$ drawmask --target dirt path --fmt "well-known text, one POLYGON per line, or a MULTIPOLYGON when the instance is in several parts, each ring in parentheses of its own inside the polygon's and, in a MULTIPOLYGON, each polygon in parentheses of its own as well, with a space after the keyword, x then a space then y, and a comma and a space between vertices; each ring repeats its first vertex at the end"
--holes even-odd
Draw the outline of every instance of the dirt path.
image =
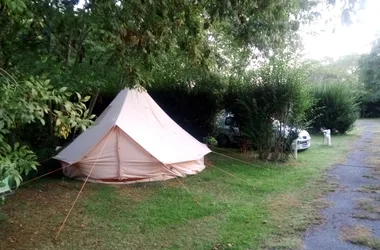
POLYGON ((329 194, 326 198, 332 205, 328 208, 323 210, 323 214, 326 218, 326 222, 319 226, 312 228, 306 233, 305 240, 305 249, 310 250, 338 250, 342 249, 346 250, 367 249, 380 249, 380 231, 380 169, 379 164, 369 163, 367 159, 374 159, 377 154, 380 159, 380 136, 378 131, 380 131, 380 120, 360 120, 358 123, 362 130, 361 138, 356 143, 355 148, 348 154, 345 162, 341 165, 334 166, 329 172, 331 179, 339 182, 340 186, 335 192, 329 194), (349 243, 353 242, 357 244, 349 243))

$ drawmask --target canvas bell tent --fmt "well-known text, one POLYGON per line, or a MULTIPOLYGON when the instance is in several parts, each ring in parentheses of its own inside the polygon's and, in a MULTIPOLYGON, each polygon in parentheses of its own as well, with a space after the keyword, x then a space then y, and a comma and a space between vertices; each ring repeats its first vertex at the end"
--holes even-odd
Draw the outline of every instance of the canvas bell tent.
POLYGON ((145 90, 129 89, 123 89, 98 118, 93 125, 79 136, 69 145, 54 157, 62 163, 64 175, 72 178, 83 179, 89 177, 89 181, 95 182, 118 183, 130 183, 138 181, 152 181, 163 180, 195 174, 205 169, 204 156, 211 152, 208 147, 198 141, 185 131, 166 114, 149 95, 145 90))

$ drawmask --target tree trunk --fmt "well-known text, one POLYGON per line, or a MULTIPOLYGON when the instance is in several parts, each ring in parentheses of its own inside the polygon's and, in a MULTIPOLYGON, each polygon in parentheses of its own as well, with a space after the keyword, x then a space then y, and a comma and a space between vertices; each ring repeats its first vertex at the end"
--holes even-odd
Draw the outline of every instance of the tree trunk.
POLYGON ((72 36, 70 31, 69 40, 68 38, 67 48, 65 60, 65 65, 68 66, 69 66, 69 62, 71 54, 71 46, 72 36))
POLYGON ((13 147, 15 145, 16 141, 16 135, 17 131, 16 133, 17 130, 13 131, 9 134, 8 140, 9 138, 9 145, 13 147))
POLYGON ((48 112, 48 131, 50 136, 53 136, 53 121, 52 114, 51 112, 53 111, 52 107, 52 103, 50 99, 49 104, 49 108, 50 112, 48 112))
POLYGON ((247 139, 245 137, 241 137, 240 143, 240 147, 241 153, 246 154, 248 150, 248 146, 247 139))
POLYGON ((89 106, 89 111, 88 115, 90 116, 92 113, 96 103, 100 90, 99 87, 96 91, 96 93, 92 96, 89 106))
POLYGON ((78 39, 77 40, 76 52, 75 61, 75 65, 82 62, 85 56, 85 51, 84 42, 88 35, 90 31, 90 29, 86 27, 86 25, 85 24, 83 28, 81 31, 78 39))

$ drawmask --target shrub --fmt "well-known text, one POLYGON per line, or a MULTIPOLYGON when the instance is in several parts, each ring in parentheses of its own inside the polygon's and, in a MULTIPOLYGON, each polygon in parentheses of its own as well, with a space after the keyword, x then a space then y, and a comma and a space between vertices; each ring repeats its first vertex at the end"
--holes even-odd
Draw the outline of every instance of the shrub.
POLYGON ((212 134, 214 127, 216 114, 222 109, 222 94, 224 90, 220 76, 208 72, 200 71, 194 71, 198 74, 186 75, 180 75, 163 79, 156 81, 154 85, 148 89, 149 94, 170 117, 185 130, 195 137, 200 140, 212 134))
POLYGON ((298 136, 298 132, 290 132, 288 136, 284 136, 284 133, 276 133, 273 126, 273 121, 277 120, 281 123, 280 131, 284 131, 286 124, 290 127, 302 127, 306 120, 306 111, 312 106, 312 99, 305 83, 305 78, 300 70, 289 68, 284 62, 278 61, 274 61, 264 67, 259 71, 245 78, 243 84, 231 83, 226 95, 226 100, 227 110, 232 112, 241 129, 242 136, 247 138, 258 148, 259 158, 276 160, 281 159, 286 159, 291 151, 291 144, 298 136), (246 82, 249 78, 249 83, 246 82))
POLYGON ((380 91, 375 91, 377 92, 369 93, 368 93, 362 96, 361 101, 362 102, 361 109, 362 116, 365 117, 375 118, 380 117, 380 91))
POLYGON ((18 186, 19 186, 24 176, 26 176, 33 170, 37 170, 38 163, 36 153, 26 144, 28 135, 31 131, 27 130, 28 133, 22 133, 29 125, 39 122, 44 126, 48 116, 52 117, 50 121, 55 136, 66 138, 72 129, 84 129, 91 124, 91 117, 88 117, 88 111, 85 104, 89 99, 89 97, 82 98, 77 92, 77 102, 71 102, 70 98, 72 94, 66 91, 66 88, 56 89, 51 85, 49 80, 36 79, 32 77, 25 80, 18 80, 4 71, 0 71, 0 181, 7 177, 18 186), (52 110, 51 106, 58 107, 52 110))
POLYGON ((314 129, 318 131, 322 127, 328 128, 341 134, 345 133, 353 128, 355 122, 359 117, 359 110, 358 95, 349 85, 341 84, 325 84, 314 86, 312 93, 316 101, 316 102, 313 108, 321 111, 313 121, 312 125, 314 129))

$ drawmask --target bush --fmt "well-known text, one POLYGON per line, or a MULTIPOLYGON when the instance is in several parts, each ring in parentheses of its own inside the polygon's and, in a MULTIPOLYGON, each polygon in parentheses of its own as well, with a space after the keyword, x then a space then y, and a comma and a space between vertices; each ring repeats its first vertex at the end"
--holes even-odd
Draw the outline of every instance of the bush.
POLYGON ((36 79, 32 77, 24 80, 11 75, 4 71, 0 71, 0 180, 7 178, 19 186, 24 177, 28 175, 32 170, 37 170, 38 163, 37 154, 31 149, 36 149, 37 145, 32 143, 32 136, 29 134, 37 131, 28 130, 29 126, 33 127, 34 124, 39 122, 44 126, 47 120, 52 126, 52 132, 55 136, 60 137, 67 138, 72 129, 84 129, 91 124, 92 117, 88 117, 88 111, 85 104, 89 99, 89 97, 82 98, 77 92, 77 102, 71 102, 69 98, 73 95, 65 90, 68 88, 55 89, 51 84, 49 80, 36 79))
POLYGON ((316 101, 314 106, 314 110, 320 110, 319 114, 315 118, 312 123, 314 130, 318 131, 322 127, 336 131, 342 135, 353 128, 355 122, 359 117, 359 108, 358 95, 349 85, 341 84, 324 84, 314 86, 312 93, 316 101))
POLYGON ((160 82, 156 81, 154 85, 148 89, 149 94, 170 117, 185 130, 199 140, 212 134, 214 128, 216 115, 222 108, 222 99, 224 88, 220 77, 209 72, 199 71, 194 71, 198 74, 188 75, 181 75, 164 79, 160 79, 160 82))
POLYGON ((242 136, 247 138, 258 148, 259 158, 278 160, 287 158, 291 151, 291 144, 298 136, 298 132, 290 133, 287 137, 282 133, 274 133, 273 121, 277 120, 282 124, 280 129, 284 130, 284 124, 293 127, 302 127, 306 120, 306 111, 312 106, 312 99, 305 83, 305 78, 301 71, 287 67, 284 62, 276 61, 269 64, 257 72, 244 79, 245 83, 242 85, 236 82, 230 84, 229 88, 226 95, 226 109, 234 114, 236 120, 241 128, 242 136))
POLYGON ((363 96, 361 101, 362 101, 361 109, 362 117, 376 118, 380 117, 380 91, 375 91, 377 92, 369 93, 363 96))

